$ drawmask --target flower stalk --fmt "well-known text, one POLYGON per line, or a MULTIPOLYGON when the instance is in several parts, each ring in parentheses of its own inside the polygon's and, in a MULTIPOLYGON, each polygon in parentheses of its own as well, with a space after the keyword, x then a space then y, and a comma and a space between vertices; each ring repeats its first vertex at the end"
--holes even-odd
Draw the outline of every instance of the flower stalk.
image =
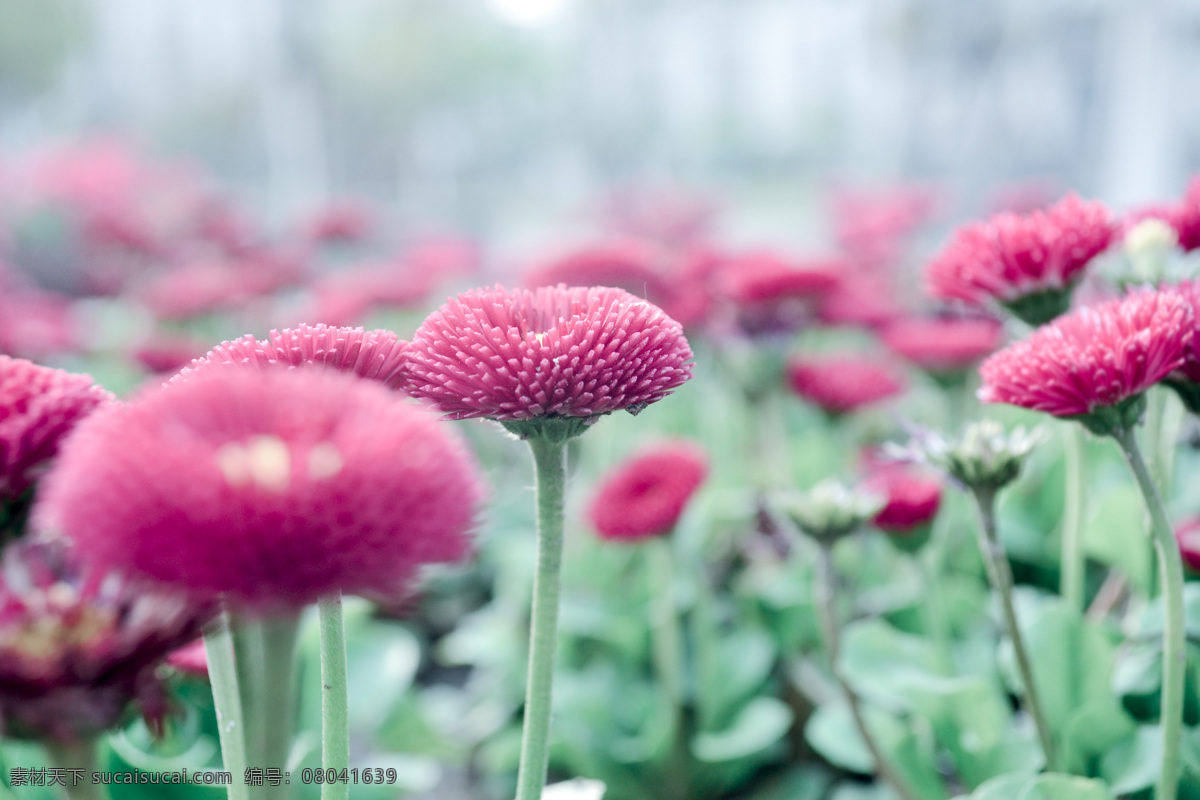
POLYGON ((530 635, 530 647, 521 753, 517 785, 516 800, 540 800, 547 775, 549 755, 549 736, 554 668, 556 653, 564 521, 565 465, 566 441, 550 436, 530 436, 528 440, 535 463, 538 518, 537 529, 537 563, 534 580, 530 635))
POLYGON ((1083 528, 1084 484, 1086 479, 1084 453, 1084 431, 1075 425, 1071 425, 1063 431, 1065 459, 1065 486, 1061 549, 1060 594, 1074 612, 1082 612, 1085 598, 1085 557, 1083 549, 1083 528))
POLYGON ((69 777, 63 785, 63 790, 67 800, 104 800, 105 795, 98 785, 92 782, 92 775, 96 767, 96 740, 89 738, 70 741, 49 740, 43 743, 52 764, 56 767, 68 770, 82 770, 82 778, 77 782, 69 777))
POLYGON ((219 740, 224 769, 231 773, 232 780, 228 789, 228 800, 248 800, 249 792, 243 778, 247 765, 246 733, 228 614, 222 614, 219 624, 204 634, 205 652, 209 679, 212 689, 217 719, 219 740))
POLYGON ((1005 626, 1012 643, 1018 669, 1025 693, 1025 705, 1034 721, 1047 766, 1053 770, 1056 765, 1056 751, 1053 737, 1041 704, 1031 663, 1018 623, 1013 602, 1013 578, 1005 549, 997 533, 995 513, 996 488, 977 486, 971 490, 980 516, 979 537, 978 541, 992 587, 999 597, 1005 626))
MULTIPOLYGON (((332 769, 337 774, 349 769, 349 729, 347 663, 342 599, 340 594, 322 599, 318 605, 320 640, 322 695, 322 766, 327 772, 332 769)), ((346 800, 349 796, 349 784, 342 782, 325 782, 321 791, 322 800, 346 800)))
POLYGON ((1113 435, 1120 447, 1142 493, 1151 517, 1151 528, 1160 568, 1159 572, 1165 609, 1163 636, 1163 669, 1161 703, 1161 722, 1163 741, 1161 770, 1155 792, 1155 800, 1172 800, 1176 797, 1180 778, 1182 725, 1185 671, 1185 640, 1182 561, 1161 496, 1139 447, 1134 429, 1128 425, 1113 430, 1113 435))

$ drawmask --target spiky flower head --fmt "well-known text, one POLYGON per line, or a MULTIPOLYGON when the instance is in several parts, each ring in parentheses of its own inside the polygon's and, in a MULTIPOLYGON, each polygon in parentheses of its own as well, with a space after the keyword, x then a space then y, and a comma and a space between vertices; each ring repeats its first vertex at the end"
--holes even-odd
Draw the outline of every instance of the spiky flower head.
POLYGON ((1194 328, 1194 315, 1190 304, 1176 291, 1142 291, 1097 306, 1082 308, 1048 325, 990 357, 979 369, 983 382, 977 396, 984 403, 1006 403, 1062 417, 1077 418, 1097 434, 1111 433, 1115 428, 1135 425, 1140 417, 1145 390, 1183 366, 1194 328))
POLYGON ((212 607, 190 603, 178 594, 146 593, 113 576, 80 567, 63 547, 42 541, 21 540, 5 549, 0 582, 0 718, 5 736, 69 742, 90 739, 118 724, 132 705, 139 705, 151 726, 158 727, 166 710, 166 695, 155 668, 169 652, 200 635, 201 627, 212 615, 212 607))
POLYGON ((656 443, 640 450, 604 478, 588 509, 588 516, 600 537, 612 541, 639 541, 669 533, 675 526, 688 502, 707 476, 709 460, 703 449, 692 442, 679 440, 656 443))
POLYGON ((26 494, 55 457, 64 438, 79 422, 97 408, 113 399, 111 394, 93 383, 90 376, 44 367, 25 360, 0 355, 0 534, 16 523, 27 504, 26 494))
POLYGON ((997 491, 1016 479, 1026 459, 1033 449, 1046 439, 1042 429, 1029 429, 1019 426, 1010 431, 994 419, 984 419, 971 424, 957 437, 946 437, 934 431, 922 431, 907 448, 888 448, 896 457, 927 463, 970 491, 997 491))
POLYGON ((800 530, 821 543, 830 543, 855 531, 872 519, 886 505, 886 496, 864 488, 851 488, 836 480, 830 479, 821 482, 808 491, 790 496, 781 500, 780 507, 792 520, 800 530))
POLYGON ((294 609, 335 592, 383 597, 402 595, 419 565, 463 558, 481 491, 474 461, 459 439, 423 410, 376 383, 330 370, 213 369, 143 394, 125 406, 110 407, 79 428, 49 474, 34 517, 41 528, 60 532, 74 541, 84 557, 103 568, 178 588, 202 600, 222 596, 236 606, 266 613, 294 609))
POLYGON ((390 331, 379 329, 368 331, 358 328, 300 324, 293 329, 271 330, 267 339, 259 340, 250 334, 234 340, 223 342, 202 358, 195 360, 177 376, 182 379, 214 368, 231 367, 253 367, 257 368, 319 366, 352 373, 359 377, 378 381, 393 389, 402 388, 406 375, 406 352, 409 344, 390 331))
POLYGON ((551 426, 575 435, 604 414, 623 409, 635 414, 672 392, 692 376, 692 353, 680 325, 656 306, 621 289, 605 287, 569 287, 561 285, 534 290, 474 289, 450 299, 425 320, 414 335, 409 353, 407 392, 439 409, 447 419, 487 418, 504 422, 507 428, 521 436, 542 435, 551 426))
POLYGON ((946 248, 926 266, 925 279, 928 292, 935 297, 981 306, 999 303, 1031 325, 1041 325, 1068 309, 1072 290, 1090 261, 1109 247, 1118 229, 1108 210, 1099 202, 1085 201, 1072 193, 1046 210, 1024 215, 1001 213, 986 221, 958 228, 946 248))

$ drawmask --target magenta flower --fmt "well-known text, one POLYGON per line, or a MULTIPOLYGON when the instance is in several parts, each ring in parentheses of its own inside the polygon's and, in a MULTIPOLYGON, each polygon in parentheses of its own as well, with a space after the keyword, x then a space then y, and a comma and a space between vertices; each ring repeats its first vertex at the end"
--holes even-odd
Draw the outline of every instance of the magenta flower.
POLYGON ((0 355, 0 519, 6 505, 16 501, 33 485, 57 453, 64 438, 80 421, 100 406, 112 400, 112 395, 92 382, 90 376, 40 366, 28 361, 0 355))
POLYGON ((1200 573, 1200 517, 1192 517, 1176 525, 1174 529, 1174 533, 1184 565, 1194 573, 1200 573))
POLYGON ((427 318, 414 335, 409 353, 409 378, 405 387, 410 394, 434 405, 450 419, 485 418, 510 422, 550 417, 591 418, 623 409, 635 413, 672 392, 692 376, 692 353, 679 324, 655 306, 620 289, 604 287, 568 287, 561 285, 534 290, 474 289, 452 298, 427 318))
POLYGON ((428 415, 376 383, 328 370, 276 370, 214 369, 144 394, 128 405, 110 407, 77 430, 46 480, 35 513, 42 527, 71 537, 84 556, 100 567, 179 588, 202 600, 224 595, 236 605, 264 610, 296 608, 336 592, 389 597, 398 594, 420 564, 460 559, 468 549, 467 535, 481 492, 473 459, 460 441, 428 415))
POLYGON ((1030 337, 1011 345, 987 359, 979 369, 984 383, 977 395, 982 402, 1012 404, 1062 417, 1083 416, 1130 401, 1183 365, 1195 325, 1191 306, 1175 291, 1158 292, 1141 292, 1093 307, 1085 307, 1035 331, 1030 337))
POLYGON ((987 221, 958 228, 947 247, 925 267, 926 288, 932 296, 982 306, 996 301, 1031 324, 1041 324, 1061 314, 1069 305, 1070 293, 1090 261, 1109 247, 1118 228, 1102 203, 1085 201, 1070 193, 1065 198, 1045 211, 1037 211, 1025 216, 1002 212, 987 221))
POLYGON ((881 339, 890 350, 930 373, 937 375, 961 374, 997 349, 1001 342, 1003 332, 999 322, 986 318, 923 318, 911 317, 894 322, 883 331, 881 339))
POLYGON ((863 483, 865 489, 886 498, 886 503, 873 519, 873 523, 879 530, 889 533, 909 533, 932 522, 940 507, 941 493, 941 483, 936 479, 897 465, 880 469, 863 483))
POLYGON ((789 360, 785 369, 789 386, 796 395, 832 415, 849 413, 893 397, 903 392, 906 386, 903 378, 888 366, 874 359, 852 356, 818 358, 797 356, 789 360))
POLYGON ((1200 248, 1200 176, 1196 176, 1189 183, 1182 199, 1176 202, 1158 204, 1140 209, 1126 216, 1126 227, 1131 228, 1137 223, 1149 218, 1157 219, 1166 223, 1174 229, 1180 248, 1188 252, 1200 248))
POLYGON ((0 579, 0 719, 6 736, 70 742, 89 739, 119 724, 130 704, 138 704, 152 727, 159 730, 167 709, 167 694, 155 669, 168 653, 200 635, 201 627, 213 612, 209 607, 187 603, 179 596, 134 591, 128 584, 93 571, 82 571, 61 549, 43 542, 24 540, 7 547, 0 579))
POLYGON ((708 459, 703 449, 689 441, 668 441, 644 448, 611 472, 604 478, 587 511, 587 515, 598 534, 605 540, 632 542, 667 534, 674 528, 691 497, 707 477, 708 459))
POLYGON ((409 345, 390 331, 379 329, 365 332, 362 328, 340 328, 319 324, 313 326, 302 324, 293 329, 272 330, 266 340, 259 340, 250 334, 233 341, 222 342, 204 357, 196 360, 180 373, 179 379, 225 366, 245 366, 266 368, 278 365, 289 367, 317 365, 352 373, 360 377, 378 381, 393 389, 400 389, 405 381, 406 351, 409 345))

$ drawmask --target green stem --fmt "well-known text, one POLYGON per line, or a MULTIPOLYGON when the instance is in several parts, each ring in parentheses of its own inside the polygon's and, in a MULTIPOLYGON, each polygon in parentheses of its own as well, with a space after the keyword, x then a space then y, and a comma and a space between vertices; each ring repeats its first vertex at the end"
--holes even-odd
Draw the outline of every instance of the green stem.
POLYGON ((942 585, 937 573, 921 551, 913 555, 918 566, 925 589, 925 602, 923 606, 926 626, 930 635, 934 637, 939 667, 945 675, 954 675, 954 665, 951 644, 951 633, 941 589, 942 585))
POLYGON ((843 691, 856 728, 873 759, 880 776, 902 800, 918 800, 917 796, 898 772, 886 758, 867 725, 856 693, 842 675, 838 663, 840 644, 836 605, 836 589, 837 577, 833 559, 831 542, 818 542, 818 565, 815 584, 815 600, 830 663, 831 673, 843 691))
POLYGON ((1013 601, 1013 578, 1005 549, 997 534, 995 516, 995 489, 978 488, 973 491, 980 518, 979 543, 990 581, 1000 599, 1005 626, 1012 642, 1018 669, 1025 692, 1025 705, 1034 720, 1047 766, 1052 771, 1056 766, 1054 740, 1040 702, 1031 662, 1018 624, 1013 601))
POLYGON ((1065 489, 1062 525, 1060 592, 1068 605, 1074 612, 1081 612, 1084 606, 1085 592, 1085 561, 1082 538, 1085 473, 1084 444, 1084 430, 1073 422, 1064 431, 1065 471, 1065 489))
POLYGON ((681 651, 677 606, 675 601, 673 557, 669 540, 663 536, 647 540, 643 545, 645 559, 647 586, 651 603, 652 654, 658 681, 662 691, 671 702, 676 718, 682 700, 681 651))
POLYGON ((245 766, 259 767, 264 764, 261 745, 270 722, 263 717, 263 709, 258 698, 263 679, 263 663, 262 632, 257 620, 231 612, 228 616, 230 628, 234 667, 236 675, 235 683, 238 693, 242 717, 245 766))
MULTIPOLYGON (((322 692, 322 767, 340 773, 349 769, 349 734, 347 658, 341 595, 321 599, 318 606, 319 615, 322 692)), ((349 796, 349 783, 328 782, 322 785, 321 800, 346 800, 349 796)))
MULTIPOLYGON (((295 650, 299 620, 298 614, 265 618, 260 621, 263 660, 262 682, 257 698, 261 712, 259 718, 267 721, 268 725, 260 731, 261 739, 259 750, 264 768, 286 770, 293 735, 295 696, 295 650)), ((281 800, 290 796, 290 786, 282 780, 278 786, 266 785, 255 794, 262 798, 277 798, 281 800)))
POLYGON ((92 738, 68 742, 50 741, 43 743, 53 766, 65 770, 63 793, 68 800, 103 800, 106 796, 98 784, 92 782, 92 775, 96 767, 96 742, 92 738))
POLYGON ((1175 800, 1180 777, 1184 681, 1185 675, 1185 641, 1182 561, 1162 499, 1139 448, 1133 429, 1118 429, 1114 434, 1142 492, 1151 517, 1153 536, 1158 558, 1165 610, 1163 637, 1163 671, 1161 701, 1161 723, 1163 739, 1163 760, 1155 795, 1158 800, 1175 800))
POLYGON ((231 773, 232 781, 228 788, 228 800, 248 800, 249 794, 243 779, 247 765, 246 732, 235 664, 233 643, 230 631, 228 614, 222 614, 218 626, 207 632, 204 637, 208 674, 213 694, 218 726, 218 732, 224 769, 231 773))
POLYGON ((538 518, 537 566, 534 579, 530 639, 530 647, 523 734, 516 800, 540 800, 548 768, 552 689, 556 651, 564 520, 565 468, 565 446, 563 442, 535 436, 528 439, 535 460, 538 518))

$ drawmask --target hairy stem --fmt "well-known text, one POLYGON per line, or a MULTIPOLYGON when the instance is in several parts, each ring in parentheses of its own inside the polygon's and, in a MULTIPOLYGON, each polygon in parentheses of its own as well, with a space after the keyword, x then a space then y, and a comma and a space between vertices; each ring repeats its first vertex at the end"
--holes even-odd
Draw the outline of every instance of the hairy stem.
MULTIPOLYGON (((349 769, 349 731, 347 661, 341 594, 321 600, 318 605, 320 638, 322 694, 322 768, 340 773, 349 769)), ((325 782, 321 791, 322 800, 346 800, 349 796, 349 784, 341 782, 325 782)))
POLYGON ((1085 433, 1081 426, 1072 423, 1063 430, 1065 458, 1065 483, 1064 508, 1062 522, 1060 593, 1071 609, 1077 613, 1083 610, 1085 596, 1085 559, 1082 539, 1085 472, 1084 445, 1085 433))
POLYGON ((1050 769, 1054 769, 1056 764, 1054 740, 1041 705, 1031 662, 1018 624, 1013 601, 1013 580, 1006 552, 997 534, 995 515, 995 491, 990 489, 975 489, 973 493, 980 517, 979 542, 990 582, 1000 599, 1004 623, 1012 643, 1015 657, 1025 693, 1025 705, 1034 720, 1047 765, 1050 769))
POLYGON ((208 674, 212 690, 217 719, 219 740, 224 768, 231 773, 232 780, 228 788, 228 800, 247 800, 249 793, 244 781, 245 770, 248 765, 246 745, 246 733, 228 614, 223 613, 218 621, 219 625, 205 633, 204 640, 208 674))
POLYGON ((556 651, 564 520, 563 509, 566 475, 564 442, 534 436, 528 439, 535 461, 538 519, 537 563, 534 581, 530 637, 530 647, 523 732, 516 800, 540 800, 548 768, 552 689, 556 651))
POLYGON ((1139 448, 1134 430, 1119 429, 1114 436, 1120 446, 1143 495, 1151 517, 1151 529, 1158 559, 1165 613, 1163 636, 1163 670, 1161 700, 1161 722, 1163 741, 1163 760, 1155 794, 1156 800, 1175 800, 1180 779, 1183 702, 1185 671, 1185 640, 1182 561, 1161 496, 1139 448))

